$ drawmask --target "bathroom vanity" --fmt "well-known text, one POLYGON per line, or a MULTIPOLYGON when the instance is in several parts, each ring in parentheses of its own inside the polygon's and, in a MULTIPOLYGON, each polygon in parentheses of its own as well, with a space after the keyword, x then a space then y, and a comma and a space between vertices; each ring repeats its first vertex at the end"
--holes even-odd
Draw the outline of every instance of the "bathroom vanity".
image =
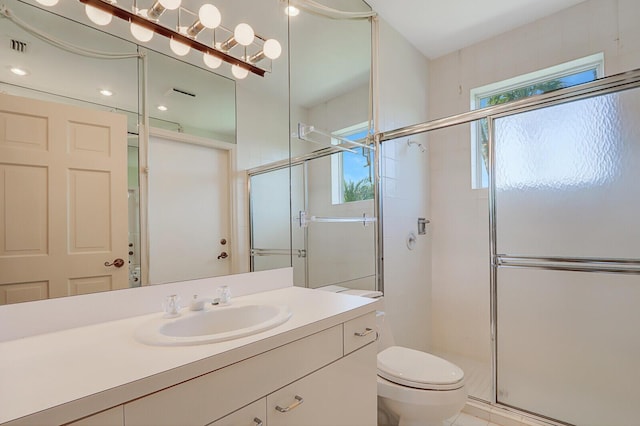
MULTIPOLYGON (((276 304, 288 306, 292 314, 288 321, 271 329, 253 335, 216 343, 181 346, 157 346, 140 343, 135 337, 135 331, 150 321, 162 316, 161 312, 23 338, 0 343, 0 424, 5 425, 165 425, 376 425, 376 375, 375 302, 370 299, 292 287, 234 298, 233 304, 276 304)), ((225 308, 207 306, 208 310, 225 308)))

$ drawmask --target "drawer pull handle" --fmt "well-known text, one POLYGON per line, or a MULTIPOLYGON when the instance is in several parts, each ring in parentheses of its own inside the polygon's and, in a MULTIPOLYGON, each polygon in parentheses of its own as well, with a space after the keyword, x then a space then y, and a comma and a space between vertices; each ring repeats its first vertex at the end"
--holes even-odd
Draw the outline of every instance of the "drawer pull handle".
POLYGON ((263 421, 260 419, 256 417, 253 419, 253 423, 254 422, 256 426, 263 426, 263 421))
POLYGON ((364 332, 355 332, 354 335, 358 337, 364 337, 374 332, 375 331, 371 328, 366 328, 364 332))
POLYGON ((287 407, 283 408, 279 406, 275 406, 276 410, 282 413, 286 413, 296 408, 304 402, 303 398, 297 395, 296 394, 295 399, 295 400, 297 400, 287 407))

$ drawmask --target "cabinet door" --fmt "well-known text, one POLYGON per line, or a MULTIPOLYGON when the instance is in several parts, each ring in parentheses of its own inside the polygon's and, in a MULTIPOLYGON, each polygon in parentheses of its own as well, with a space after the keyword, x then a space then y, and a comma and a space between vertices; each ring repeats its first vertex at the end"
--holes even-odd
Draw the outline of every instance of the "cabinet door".
POLYGON ((376 344, 370 344, 347 356, 267 396, 267 418, 269 426, 351 426, 376 425, 377 419, 376 344))
POLYGON ((266 398, 263 398, 226 416, 206 426, 266 426, 266 398))
POLYGON ((125 425, 130 426, 199 426, 206 425, 266 395, 275 389, 279 389, 310 373, 340 358, 342 354, 342 326, 338 325, 315 334, 177 385, 125 404, 125 425))
POLYGON ((121 405, 79 420, 69 424, 66 426, 124 426, 124 407, 121 405))

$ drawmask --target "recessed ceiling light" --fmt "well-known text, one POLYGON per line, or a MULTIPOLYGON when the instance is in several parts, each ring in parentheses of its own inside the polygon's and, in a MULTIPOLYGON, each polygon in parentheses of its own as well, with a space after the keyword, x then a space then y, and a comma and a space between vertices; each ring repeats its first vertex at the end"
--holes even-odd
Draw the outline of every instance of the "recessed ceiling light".
POLYGON ((107 89, 101 89, 100 92, 103 96, 105 96, 109 97, 113 95, 113 92, 107 89))
POLYGON ((10 69, 13 74, 20 76, 25 76, 29 73, 26 70, 18 67, 11 67, 10 69))
POLYGON ((167 111, 168 109, 167 107, 163 105, 159 105, 157 108, 158 110, 163 111, 167 111))
POLYGON ((285 14, 289 16, 295 17, 295 16, 299 15, 300 11, 299 9, 293 6, 287 6, 285 9, 285 14))

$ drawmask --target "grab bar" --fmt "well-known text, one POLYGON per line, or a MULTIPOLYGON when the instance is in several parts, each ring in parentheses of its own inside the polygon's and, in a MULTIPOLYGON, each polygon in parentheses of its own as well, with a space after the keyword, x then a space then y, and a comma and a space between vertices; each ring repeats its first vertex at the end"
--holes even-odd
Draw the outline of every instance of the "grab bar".
POLYGON ((495 258, 495 265, 498 267, 509 267, 578 272, 597 272, 631 274, 640 274, 640 260, 630 259, 600 258, 553 257, 517 256, 510 256, 502 254, 498 254, 495 258))
POLYGON ((326 223, 360 223, 364 226, 377 221, 377 217, 367 217, 365 212, 361 217, 333 217, 309 216, 307 212, 303 211, 299 211, 299 223, 300 227, 307 227, 309 223, 315 222, 326 223))
POLYGON ((367 141, 367 137, 355 141, 346 139, 337 135, 326 133, 316 129, 313 125, 309 125, 302 123, 298 123, 298 132, 297 137, 302 140, 327 146, 331 146, 345 151, 354 152, 352 149, 343 147, 340 145, 335 145, 330 142, 327 143, 314 140, 307 137, 310 133, 316 133, 322 136, 340 141, 343 144, 347 144, 371 150, 375 150, 375 147, 361 142, 362 141, 367 141))
POLYGON ((297 256, 299 258, 305 258, 307 254, 305 249, 295 249, 291 250, 287 249, 267 249, 253 248, 249 251, 251 256, 275 256, 284 255, 288 256, 293 255, 297 256))

